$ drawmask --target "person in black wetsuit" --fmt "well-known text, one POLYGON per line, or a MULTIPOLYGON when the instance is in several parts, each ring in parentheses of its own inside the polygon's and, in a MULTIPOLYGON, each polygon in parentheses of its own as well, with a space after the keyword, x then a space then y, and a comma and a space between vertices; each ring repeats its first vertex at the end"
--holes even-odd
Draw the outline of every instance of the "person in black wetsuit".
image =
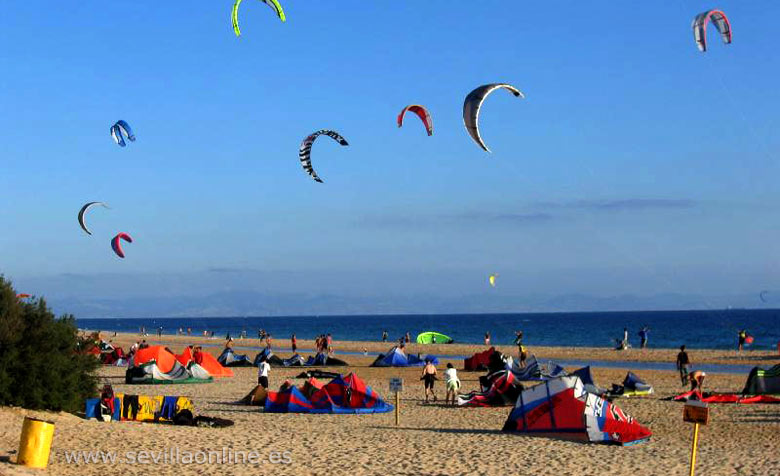
POLYGON ((434 392, 434 383, 436 379, 437 372, 436 368, 430 360, 426 359, 424 368, 423 369, 421 379, 424 383, 425 399, 425 403, 428 403, 429 399, 429 392, 433 397, 433 401, 436 402, 437 398, 434 392))

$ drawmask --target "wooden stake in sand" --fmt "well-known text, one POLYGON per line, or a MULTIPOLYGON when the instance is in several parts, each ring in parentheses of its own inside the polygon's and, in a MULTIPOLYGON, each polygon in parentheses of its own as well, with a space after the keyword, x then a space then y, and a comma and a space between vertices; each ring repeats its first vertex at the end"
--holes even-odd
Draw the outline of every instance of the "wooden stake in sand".
POLYGON ((400 410, 400 394, 403 389, 403 378, 391 378, 389 383, 390 391, 395 393, 395 426, 398 427, 399 426, 400 418, 399 414, 400 410))
POLYGON ((694 431, 691 452, 691 459, 689 476, 694 476, 698 441, 699 428, 700 424, 705 425, 708 423, 709 413, 709 409, 706 402, 693 400, 686 402, 684 407, 683 418, 684 421, 694 423, 694 431))

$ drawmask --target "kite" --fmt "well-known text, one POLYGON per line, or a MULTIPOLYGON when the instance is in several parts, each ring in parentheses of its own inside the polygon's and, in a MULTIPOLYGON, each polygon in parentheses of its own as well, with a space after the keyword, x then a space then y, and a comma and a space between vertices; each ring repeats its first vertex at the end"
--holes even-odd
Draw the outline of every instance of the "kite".
POLYGON ((111 245, 114 252, 121 258, 125 257, 121 244, 121 240, 127 241, 128 243, 132 243, 133 239, 126 233, 120 231, 111 241, 111 245))
POLYGON ((709 10, 697 15, 692 22, 692 27, 695 41, 698 48, 701 52, 707 51, 707 25, 711 20, 720 34, 722 39, 725 44, 731 44, 732 40, 732 33, 730 23, 724 12, 717 10, 709 10))
POLYGON ((415 113, 419 117, 423 123, 426 129, 428 136, 431 136, 433 133, 433 125, 431 116, 428 110, 424 106, 418 105, 409 105, 404 108, 400 113, 397 118, 397 123, 399 128, 402 127, 404 115, 408 111, 415 113))
MULTIPOLYGON (((241 33, 239 28, 238 19, 238 10, 242 0, 236 0, 233 6, 231 15, 232 25, 236 36, 240 37, 241 33)), ((286 22, 286 18, 282 7, 280 3, 276 0, 260 0, 274 10, 274 11, 282 22, 286 22)))
POLYGON ((85 214, 91 207, 99 205, 105 208, 109 208, 108 205, 102 202, 88 202, 81 208, 78 214, 78 222, 81 227, 87 234, 92 235, 91 231, 87 228, 85 220, 85 214))
POLYGON ((513 86, 503 83, 498 83, 480 86, 469 93, 465 99, 463 107, 463 118, 465 127, 473 140, 485 151, 490 152, 490 150, 485 144, 480 135, 478 120, 481 106, 487 96, 497 89, 506 89, 516 97, 525 98, 524 94, 513 86))
POLYGON ((118 120, 115 124, 111 126, 110 131, 112 137, 117 144, 121 147, 125 147, 126 145, 124 138, 126 137, 129 141, 133 142, 136 138, 127 122, 123 120, 118 120))
POLYGON ((312 167, 311 160, 311 147, 316 138, 321 135, 325 135, 335 140, 342 146, 348 146, 348 142, 340 135, 336 132, 329 130, 319 130, 306 137, 301 144, 299 151, 299 158, 303 168, 314 180, 320 183, 323 183, 312 167))
POLYGON ((19 299, 26 299, 31 297, 31 295, 26 293, 20 293, 19 295, 18 293, 16 297, 19 299))
POLYGON ((496 279, 498 276, 498 274, 491 274, 489 277, 489 283, 491 287, 495 287, 496 285, 496 279))
POLYGON ((767 302, 766 297, 767 293, 768 295, 768 290, 764 290, 760 292, 759 297, 761 301, 765 303, 767 302))

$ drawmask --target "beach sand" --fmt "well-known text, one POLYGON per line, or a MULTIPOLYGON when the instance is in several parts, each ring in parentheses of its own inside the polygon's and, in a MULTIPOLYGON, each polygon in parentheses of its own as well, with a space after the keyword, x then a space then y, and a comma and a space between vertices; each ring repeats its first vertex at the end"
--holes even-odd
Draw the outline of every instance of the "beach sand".
MULTIPOLYGON (((223 429, 180 427, 146 423, 87 421, 73 414, 29 411, 5 406, 0 409, 0 474, 104 475, 108 474, 141 475, 231 474, 237 476, 255 474, 410 474, 538 474, 575 475, 634 474, 655 475, 687 474, 693 426, 682 421, 682 404, 661 399, 684 391, 674 371, 638 371, 640 376, 655 386, 656 394, 646 398, 615 400, 618 406, 654 432, 651 441, 630 447, 580 443, 500 432, 511 407, 479 408, 450 408, 439 403, 423 405, 419 369, 369 368, 374 356, 336 355, 352 364, 347 368, 325 369, 339 372, 354 371, 393 404, 387 385, 390 377, 404 377, 400 427, 394 427, 394 414, 355 415, 263 414, 259 408, 233 405, 256 385, 255 368, 235 368, 236 376, 207 384, 136 386, 124 385, 124 368, 104 367, 99 372, 118 393, 184 395, 192 399, 197 413, 235 420, 235 426, 223 429), (290 464, 180 464, 132 465, 124 463, 66 463, 65 451, 115 451, 120 457, 129 451, 169 451, 178 447, 180 451, 256 450, 266 460, 272 451, 288 453, 290 464), (43 472, 14 465, 24 415, 46 418, 56 423, 50 467, 43 472)), ((780 475, 780 405, 712 405, 709 425, 701 427, 697 475, 780 475)), ((606 349, 532 348, 537 354, 556 359, 673 361, 675 352, 668 350, 614 352, 606 349)), ((778 361, 777 357, 749 353, 745 359, 734 359, 731 351, 691 351, 694 362, 769 364, 778 361)), ((710 374, 705 384, 707 390, 740 391, 745 382, 746 374, 710 374)), ((596 382, 605 387, 622 381, 630 365, 623 369, 594 368, 596 382)), ((485 346, 419 346, 422 353, 469 354, 485 346)), ((185 343, 207 342, 222 345, 222 339, 163 336, 163 341, 178 353, 185 343)), ((386 351, 392 344, 335 342, 336 350, 386 351)), ((301 372, 301 368, 272 368, 270 379, 272 389, 301 372)), ((477 389, 479 372, 459 372, 464 391, 477 389)), ((127 349, 136 336, 119 335, 113 341, 127 349)), ((236 342, 237 347, 257 345, 257 339, 236 342)), ((299 341, 300 348, 312 348, 311 342, 299 341)), ((437 394, 443 400, 443 387, 439 381, 437 394)), ((221 348, 205 348, 216 355, 221 348)), ((462 368, 462 360, 453 361, 454 366, 462 368)))

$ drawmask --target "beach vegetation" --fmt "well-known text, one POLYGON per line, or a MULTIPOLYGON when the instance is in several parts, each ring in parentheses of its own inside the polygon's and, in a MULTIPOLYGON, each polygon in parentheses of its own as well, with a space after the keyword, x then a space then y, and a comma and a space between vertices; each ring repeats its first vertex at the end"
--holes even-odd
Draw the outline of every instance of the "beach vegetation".
POLYGON ((73 412, 83 408, 85 399, 96 394, 98 360, 92 355, 78 352, 86 346, 86 339, 79 337, 74 317, 70 314, 56 317, 48 307, 44 299, 39 297, 21 299, 8 280, 0 275, 0 405, 10 405, 39 410, 69 411, 73 412))

